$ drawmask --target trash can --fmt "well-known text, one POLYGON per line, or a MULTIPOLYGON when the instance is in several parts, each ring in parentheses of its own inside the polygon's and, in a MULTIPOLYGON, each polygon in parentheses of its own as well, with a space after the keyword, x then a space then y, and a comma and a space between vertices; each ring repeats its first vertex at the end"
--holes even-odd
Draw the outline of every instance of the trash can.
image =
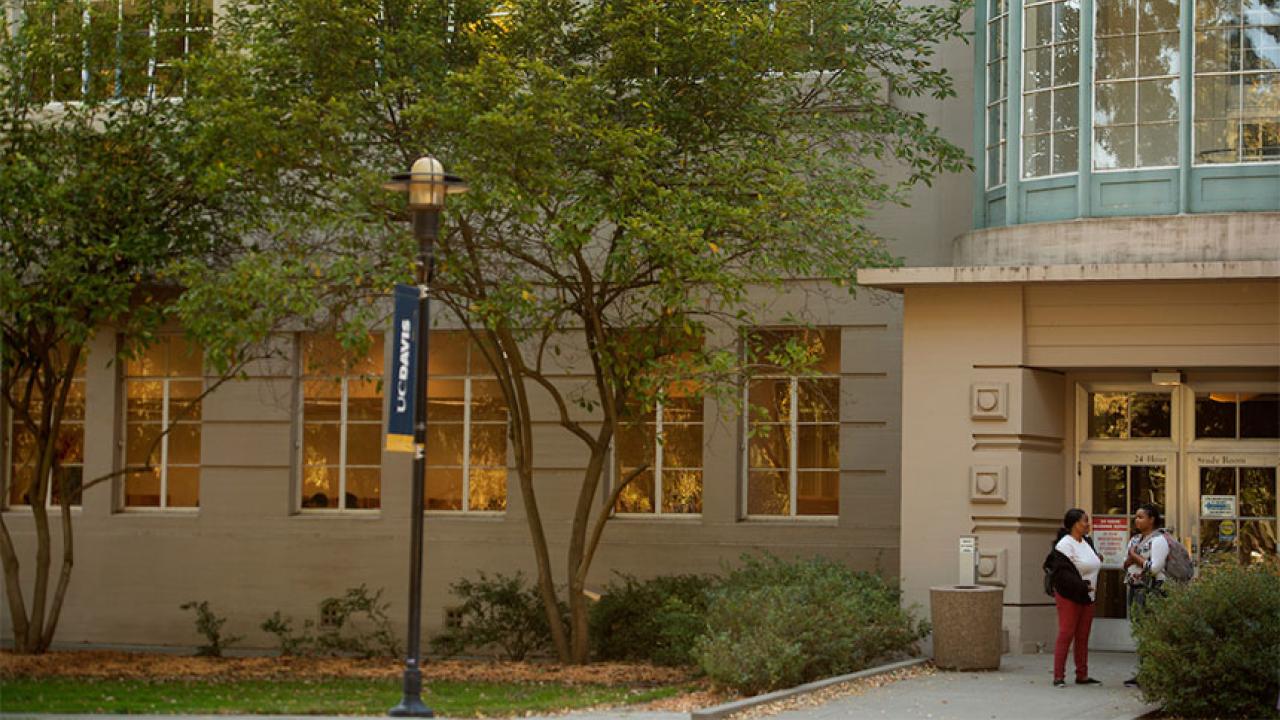
POLYGON ((1003 588, 977 585, 952 585, 930 587, 931 617, 933 628, 934 663, 939 669, 967 670, 995 670, 999 668, 1002 646, 1002 620, 1003 588))

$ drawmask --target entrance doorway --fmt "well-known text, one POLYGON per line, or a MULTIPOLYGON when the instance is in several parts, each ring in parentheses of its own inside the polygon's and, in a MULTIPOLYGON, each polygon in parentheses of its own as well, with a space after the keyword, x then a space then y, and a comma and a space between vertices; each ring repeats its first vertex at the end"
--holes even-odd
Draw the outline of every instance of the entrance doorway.
POLYGON ((1076 390, 1077 503, 1091 514, 1104 563, 1099 579, 1095 625, 1091 645, 1101 650, 1133 650, 1123 576, 1124 540, 1135 531, 1131 518, 1142 503, 1154 503, 1164 512, 1166 528, 1188 547, 1200 563, 1227 561, 1253 562, 1277 555, 1277 498, 1280 492, 1280 394, 1274 384, 1226 387, 1128 385, 1080 383, 1076 390))

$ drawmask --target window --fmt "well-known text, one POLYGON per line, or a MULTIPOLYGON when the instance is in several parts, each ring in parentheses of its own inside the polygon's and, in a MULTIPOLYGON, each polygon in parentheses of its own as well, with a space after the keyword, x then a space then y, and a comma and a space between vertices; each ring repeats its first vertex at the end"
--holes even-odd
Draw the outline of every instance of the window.
POLYGON ((1139 438, 1171 438, 1171 395, 1166 393, 1110 392, 1089 392, 1088 397, 1088 438, 1134 439, 1139 438))
POLYGON ((1275 558, 1277 551, 1277 471, 1275 467, 1201 467, 1199 480, 1201 497, 1212 496, 1229 500, 1225 504, 1231 515, 1200 518, 1201 553, 1206 560, 1234 557, 1245 563, 1260 562, 1275 558))
POLYGON ((1007 133, 1007 85, 1006 66, 1007 60, 1008 10, 1007 0, 990 0, 987 24, 987 69, 986 130, 987 188, 993 188, 1005 184, 1007 133))
POLYGON ((701 398, 672 396, 647 413, 637 413, 634 424, 625 427, 619 432, 616 477, 622 479, 642 465, 649 466, 629 483, 620 496, 615 511, 619 513, 654 514, 701 514, 702 494, 703 403, 701 398))
POLYGON ((1195 29, 1194 159, 1199 164, 1280 161, 1280 6, 1272 0, 1198 0, 1196 4, 1195 29))
POLYGON ((1098 170, 1176 165, 1178 161, 1179 84, 1180 64, 1179 5, 1177 0, 1096 0, 1095 82, 1093 166, 1098 170))
POLYGON ((427 432, 425 501, 427 510, 464 511, 502 511, 506 509, 508 412, 500 386, 481 348, 464 331, 431 331, 428 345, 427 432))
POLYGON ((746 513, 750 516, 814 516, 838 514, 839 484, 839 404, 840 332, 835 329, 813 330, 757 330, 747 336, 748 349, 758 368, 748 379, 746 391, 747 468, 746 513), (802 348, 816 363, 803 374, 787 371, 780 360, 785 357, 795 357, 802 348))
POLYGON ((184 94, 186 88, 179 64, 208 44, 212 26, 212 0, 79 0, 48 3, 52 41, 48 76, 33 78, 33 91, 55 101, 76 101, 88 98, 99 100, 115 97, 176 96, 184 94))
MULTIPOLYGON (((47 486, 45 501, 48 506, 61 506, 61 488, 65 481, 71 491, 71 506, 81 506, 79 490, 83 482, 84 435, 85 413, 85 371, 87 350, 82 350, 80 361, 70 386, 55 447, 57 466, 51 470, 53 474, 47 486)), ((31 506, 30 489, 35 478, 39 460, 34 434, 18 420, 11 417, 9 432, 8 484, 5 497, 8 507, 31 506)), ((32 418, 38 420, 43 410, 43 401, 34 392, 30 407, 32 418)))
POLYGON ((128 361, 125 366, 125 427, 124 450, 126 468, 137 469, 125 475, 125 508, 197 508, 199 503, 202 404, 200 399, 204 389, 202 351, 177 335, 163 335, 137 359, 128 361))
POLYGON ((302 437, 300 505, 303 510, 335 509, 339 510, 376 509, 380 507, 381 452, 383 409, 380 381, 384 360, 382 334, 372 334, 368 353, 354 362, 333 336, 305 334, 301 336, 302 378, 302 437))
POLYGON ((1024 9, 1023 64, 1023 177, 1033 178, 1076 171, 1078 146, 1079 40, 1079 0, 1027 0, 1024 9))
POLYGON ((1195 438, 1225 438, 1229 439, 1280 438, 1280 393, 1262 393, 1209 392, 1196 394, 1195 407, 1195 438))

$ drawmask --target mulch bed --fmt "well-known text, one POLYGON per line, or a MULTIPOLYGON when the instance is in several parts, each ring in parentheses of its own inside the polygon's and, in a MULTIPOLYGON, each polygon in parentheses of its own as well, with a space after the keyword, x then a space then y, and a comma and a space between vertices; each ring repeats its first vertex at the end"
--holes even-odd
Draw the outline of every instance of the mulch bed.
MULTIPOLYGON (((168 681, 179 680, 230 681, 255 680, 315 680, 328 678, 395 679, 402 677, 403 663, 399 660, 315 657, 247 657, 207 658, 155 653, 134 653, 115 651, 85 650, 52 652, 33 656, 0 651, 0 678, 36 678, 75 677, 105 679, 168 681)), ((567 685, 597 685, 639 687, 688 684, 696 681, 695 673, 687 669, 663 667, 634 663, 594 663, 583 667, 536 662, 500 662, 480 660, 427 661, 422 670, 425 681, 441 681, 513 683, 551 683, 567 685)))

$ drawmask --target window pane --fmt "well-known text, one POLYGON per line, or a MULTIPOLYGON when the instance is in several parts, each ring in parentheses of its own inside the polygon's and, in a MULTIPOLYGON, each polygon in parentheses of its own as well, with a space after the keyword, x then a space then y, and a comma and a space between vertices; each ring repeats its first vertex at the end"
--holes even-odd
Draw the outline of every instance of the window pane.
POLYGON ((201 425, 191 423, 180 423, 172 426, 167 436, 168 450, 168 462, 172 465, 200 465, 201 435, 201 425))
POLYGON ((500 425, 487 424, 485 425, 473 425, 471 432, 470 462, 471 466, 506 467, 506 426, 500 425))
POLYGON ((1098 128, 1094 151, 1094 166, 1099 169, 1114 169, 1131 168, 1135 166, 1135 129, 1131 127, 1112 127, 1108 128, 1098 128))
POLYGON ((364 420, 380 421, 382 417, 382 410, 383 404, 377 381, 367 380, 349 380, 347 384, 348 398, 348 419, 353 421, 364 420))
POLYGON ((1058 86, 1077 84, 1079 80, 1078 45, 1073 43, 1054 46, 1053 85, 1058 86))
POLYGON ((1235 76, 1203 76, 1196 78, 1195 97, 1196 110, 1195 114, 1197 120, 1230 118, 1238 116, 1240 102, 1239 97, 1239 78, 1235 76))
MULTIPOLYGON (((1138 120, 1142 123, 1157 123, 1177 120, 1178 116, 1177 79, 1155 80, 1142 81, 1138 83, 1138 120)), ((1174 146, 1176 154, 1176 142, 1174 146)))
POLYGON ((617 461, 624 467, 637 467, 644 464, 653 465, 655 458, 654 427, 649 423, 626 425, 619 429, 616 446, 617 452, 617 461))
POLYGON ((311 466, 304 468, 303 475, 301 508, 308 509, 338 508, 339 503, 339 489, 340 485, 338 468, 334 467, 311 466))
POLYGON ((798 384, 798 421, 803 422, 835 422, 839 420, 839 378, 828 379, 799 379, 798 384))
POLYGON ((1161 508, 1166 508, 1166 495, 1167 473, 1165 467, 1153 466, 1132 466, 1130 472, 1131 491, 1129 515, 1135 514, 1140 505, 1146 503, 1152 503, 1161 508))
POLYGON ((803 516, 813 516, 838 515, 838 502, 839 472, 800 472, 797 477, 797 514, 803 516))
POLYGON ((303 465, 338 465, 340 461, 340 430, 338 424, 323 424, 305 423, 303 430, 303 465))
POLYGON ((431 331, 428 343, 428 372, 430 376, 446 375, 461 376, 467 374, 467 353, 469 345, 469 339, 466 332, 450 331, 431 331))
POLYGON ((130 473, 126 475, 125 486, 125 505, 131 507, 158 507, 160 503, 160 470, 156 468, 148 472, 130 473))
POLYGON ((1118 82, 1116 83, 1101 83, 1095 86, 1095 98, 1094 121, 1096 125, 1126 125, 1136 122, 1135 101, 1135 82, 1118 82))
POLYGON ((749 382, 748 397, 749 422, 788 421, 790 417, 790 379, 768 379, 762 380, 754 379, 749 382))
POLYGON ((357 423, 347 425, 347 452, 346 461, 348 465, 359 465, 376 466, 381 464, 381 425, 372 423, 357 423))
POLYGON ((1139 62, 1138 71, 1141 76, 1180 75, 1180 57, 1179 32, 1165 32, 1139 36, 1139 62))
MULTIPOLYGON (((1200 525, 1201 549, 1201 558, 1204 563, 1219 562, 1226 559, 1235 559, 1236 552, 1235 534, 1221 535, 1220 530, 1223 520, 1201 520, 1200 525)), ((1233 519, 1225 521, 1237 526, 1237 532, 1239 522, 1233 519)))
POLYGON ((1240 34, 1233 30, 1216 30, 1200 31, 1196 33, 1195 61, 1197 71, 1206 72, 1229 71, 1232 67, 1232 59, 1239 53, 1236 47, 1240 34))
POLYGON ((663 504, 662 509, 664 513, 702 513, 702 472, 695 470, 677 470, 671 471, 663 470, 663 504))
POLYGON ((1196 163, 1212 163, 1235 162, 1237 158, 1237 147, 1234 139, 1236 128, 1235 123, 1228 121, 1195 122, 1195 131, 1196 163))
POLYGON ((63 421, 84 421, 84 416, 85 399, 84 394, 84 382, 78 381, 73 381, 70 387, 66 403, 64 407, 63 416, 63 421))
POLYGON ((503 511, 506 507, 506 482, 507 472, 505 468, 497 469, 472 469, 470 473, 469 500, 469 509, 473 511, 503 511))
POLYGON ((1054 133, 1053 152, 1053 172, 1056 174, 1076 171, 1078 164, 1078 133, 1074 130, 1054 133))
POLYGON ((702 468, 703 432, 702 424, 682 425, 664 425, 663 450, 663 467, 678 468, 702 468))
POLYGON ((1051 131, 1053 122, 1052 111, 1052 91, 1044 91, 1025 95, 1025 130, 1029 133, 1041 133, 1051 131))
POLYGON ((169 421, 188 420, 201 420, 202 402, 200 398, 204 390, 202 381, 169 381, 170 412, 169 421))
POLYGON ((1195 408, 1196 438, 1236 438, 1236 393, 1197 393, 1195 408))
POLYGON ((1276 520, 1246 520, 1239 523, 1241 561, 1248 563, 1255 563, 1273 560, 1277 557, 1276 520))
POLYGON ((1217 467, 1205 468, 1200 469, 1200 495, 1229 495, 1234 496, 1236 492, 1236 469, 1229 467, 1217 467))
POLYGON ((1273 393, 1249 394, 1241 398, 1240 409, 1240 438, 1280 438, 1280 395, 1273 393))
POLYGON ((34 466, 27 465, 22 467, 15 467, 8 479, 8 504, 12 506, 31 505, 29 492, 34 476, 34 466))
POLYGON ((1089 437, 1096 438, 1122 438, 1127 436, 1126 412, 1128 401, 1127 395, 1123 393, 1089 393, 1090 414, 1089 419, 1089 437))
POLYGON ((641 472, 621 491, 615 511, 623 513, 654 513, 654 475, 652 469, 641 472))
POLYGON ((1060 43, 1078 40, 1079 30, 1079 0, 1067 0, 1063 2, 1055 3, 1055 24, 1054 41, 1060 43))
MULTIPOLYGON (((1249 28, 1242 34, 1243 52, 1242 58, 1243 70, 1274 70, 1280 67, 1280 23, 1264 27, 1249 28)), ((1276 11, 1275 19, 1280 21, 1280 11, 1276 11)))
POLYGON ((1163 124, 1138 126, 1138 166, 1147 167, 1177 165, 1178 137, 1178 125, 1173 122, 1163 124))
POLYGON ((1195 17, 1195 23, 1197 27, 1234 24, 1240 21, 1240 0, 1196 0, 1195 17))
POLYGON ((84 462, 84 426, 79 424, 70 424, 64 423, 60 428, 54 449, 55 457, 61 464, 79 464, 84 462))
POLYGON ((787 475, 785 472, 768 472, 754 471, 749 473, 748 484, 748 501, 747 512, 751 515, 787 515, 790 511, 790 499, 787 475))
POLYGON ((1157 30, 1174 30, 1178 29, 1179 13, 1179 0, 1143 0, 1141 4, 1141 11, 1138 15, 1140 31, 1147 32, 1157 30))
POLYGON ((451 469, 427 467, 425 475, 425 505, 427 510, 462 510, 462 469, 451 469))
POLYGON ((1098 38, 1097 43, 1097 64, 1095 68, 1095 77, 1101 80, 1118 79, 1125 79, 1135 77, 1137 68, 1135 42, 1132 34, 1111 38, 1098 38))
POLYGON ((199 507, 199 485, 200 469, 185 467, 181 468, 169 467, 167 474, 167 506, 172 507, 199 507))
POLYGON ((1264 467, 1241 468, 1240 477, 1240 515, 1248 517, 1275 517, 1277 513, 1276 486, 1276 469, 1264 467))
POLYGON ((831 425, 801 425, 798 429, 799 435, 797 467, 801 469, 839 469, 839 425, 831 425))
POLYGON ((127 423, 125 431, 125 461, 128 466, 158 465, 160 458, 160 446, 157 441, 160 435, 161 429, 159 424, 145 423, 147 424, 127 423))
POLYGON ((1129 437, 1139 438, 1154 437, 1171 437, 1171 395, 1156 393, 1134 393, 1129 395, 1130 411, 1130 428, 1129 437))
POLYGON ((1052 47, 1024 52, 1023 67, 1024 75, 1023 88, 1024 92, 1046 89, 1052 86, 1052 47))
POLYGON ((464 380, 442 380, 428 379, 427 402, 427 421, 448 420, 460 421, 464 420, 465 388, 464 380))
POLYGON ((126 383, 127 405, 126 418, 130 421, 161 421, 163 409, 163 383, 147 381, 148 382, 130 381, 126 383))
POLYGON ((340 382, 311 380, 303 382, 304 405, 303 409, 304 417, 309 421, 339 421, 341 416, 341 386, 340 382))
POLYGON ((700 423, 703 418, 703 398, 672 397, 663 402, 663 417, 664 423, 685 423, 689 422, 700 423))
POLYGON ((202 352, 198 347, 180 336, 169 336, 169 362, 167 374, 171 377, 202 377, 203 371, 202 352))
POLYGON ((502 393, 500 384, 496 381, 484 380, 473 380, 471 384, 472 400, 471 416, 473 421, 497 420, 506 421, 508 417, 505 399, 502 393))
POLYGON ((1049 135, 1024 136, 1024 175, 1031 177, 1047 176, 1051 171, 1051 140, 1049 135))
POLYGON ((1134 0, 1097 0, 1095 5, 1097 16, 1097 28, 1096 33, 1099 37, 1124 34, 1131 35, 1135 32, 1135 20, 1136 16, 1134 0))
POLYGON ((1127 503, 1127 467, 1120 465, 1094 465, 1092 472, 1093 498, 1093 514, 1101 516, 1121 516, 1126 514, 1125 510, 1127 503))
POLYGON ((81 506, 81 489, 83 481, 83 466, 76 465, 61 468, 61 472, 55 472, 50 485, 50 496, 52 505, 61 505, 63 483, 65 483, 71 498, 70 505, 75 506, 81 506))
POLYGON ((758 425, 753 427, 754 433, 750 439, 748 448, 749 464, 750 468, 778 468, 785 469, 789 467, 790 451, 790 430, 786 426, 778 425, 758 425))
POLYGON ((1078 126, 1079 118, 1078 86, 1061 90, 1053 91, 1053 128, 1058 131, 1074 129, 1078 126))
POLYGON ((1053 13, 1052 2, 1025 8, 1024 15, 1026 47, 1032 47, 1048 45, 1053 41, 1053 13))
POLYGON ((463 425, 455 423, 429 423, 427 427, 426 460, 429 466, 455 466, 460 467, 463 463, 463 425))
POLYGON ((133 377, 154 377, 166 374, 168 366, 168 344, 162 340, 149 346, 143 350, 138 358, 127 360, 125 367, 125 375, 133 377))
POLYGON ((348 468, 346 476, 346 492, 344 498, 347 508, 358 509, 376 509, 380 507, 380 470, 376 468, 348 468))

